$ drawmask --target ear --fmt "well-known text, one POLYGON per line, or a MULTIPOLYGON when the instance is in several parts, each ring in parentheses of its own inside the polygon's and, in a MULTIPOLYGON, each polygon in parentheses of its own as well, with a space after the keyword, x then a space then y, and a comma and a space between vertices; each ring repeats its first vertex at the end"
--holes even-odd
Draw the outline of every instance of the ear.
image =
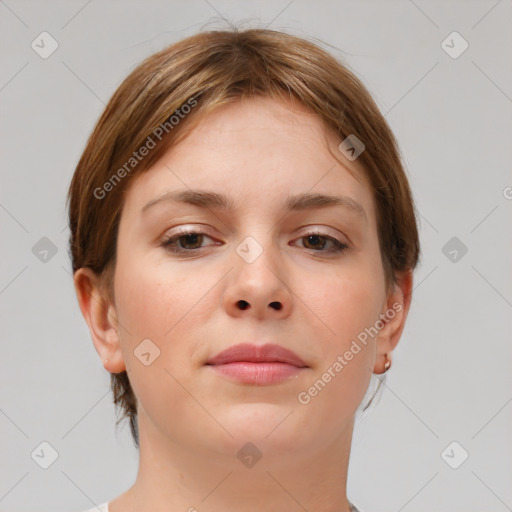
POLYGON ((393 288, 388 295, 382 310, 380 318, 384 321, 384 326, 379 332, 377 337, 376 346, 377 351, 374 372, 378 374, 384 373, 386 360, 391 362, 391 354, 397 345, 402 333, 408 313, 412 296, 413 270, 411 269, 397 273, 397 283, 393 285, 393 288))
POLYGON ((75 289, 82 314, 88 325, 94 346, 101 358, 104 368, 111 373, 117 373, 127 370, 122 355, 118 329, 118 322, 115 307, 96 273, 87 267, 82 267, 75 272, 74 277, 75 289))

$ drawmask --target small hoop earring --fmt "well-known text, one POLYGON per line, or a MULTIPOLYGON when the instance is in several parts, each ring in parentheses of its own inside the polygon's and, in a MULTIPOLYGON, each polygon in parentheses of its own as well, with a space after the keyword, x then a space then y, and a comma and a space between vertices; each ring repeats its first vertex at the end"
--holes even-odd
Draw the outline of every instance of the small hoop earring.
POLYGON ((388 358, 386 353, 386 363, 384 365, 384 372, 382 373, 386 373, 389 369, 391 366, 391 362, 388 358))

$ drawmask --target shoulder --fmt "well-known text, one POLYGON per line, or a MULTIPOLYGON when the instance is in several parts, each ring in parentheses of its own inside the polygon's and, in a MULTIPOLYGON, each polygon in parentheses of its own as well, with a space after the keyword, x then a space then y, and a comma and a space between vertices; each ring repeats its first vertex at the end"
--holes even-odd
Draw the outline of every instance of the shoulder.
POLYGON ((106 502, 89 509, 88 509, 82 512, 109 512, 108 503, 109 502, 106 502))

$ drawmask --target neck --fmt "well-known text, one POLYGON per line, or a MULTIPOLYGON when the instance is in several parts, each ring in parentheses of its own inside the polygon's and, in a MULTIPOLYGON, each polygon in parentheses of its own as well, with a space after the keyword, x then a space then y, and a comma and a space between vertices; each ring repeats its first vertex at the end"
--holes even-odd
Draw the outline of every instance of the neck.
POLYGON ((270 435, 249 445, 247 440, 228 438, 225 443, 202 443, 201 439, 191 440, 189 445, 181 440, 177 444, 161 433, 147 417, 140 413, 139 418, 140 453, 139 468, 136 480, 132 487, 109 505, 109 512, 130 512, 143 509, 165 512, 183 511, 192 512, 211 510, 258 512, 262 511, 275 512, 301 508, 310 512, 350 512, 350 507, 346 495, 346 486, 353 427, 353 418, 331 439, 319 439, 302 450, 287 446, 283 449, 280 437, 270 435))

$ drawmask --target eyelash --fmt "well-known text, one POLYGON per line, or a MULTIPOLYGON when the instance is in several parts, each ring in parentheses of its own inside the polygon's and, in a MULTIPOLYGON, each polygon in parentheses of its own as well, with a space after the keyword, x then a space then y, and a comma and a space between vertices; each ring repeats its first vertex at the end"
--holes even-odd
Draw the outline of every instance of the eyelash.
MULTIPOLYGON (((192 249, 185 249, 172 245, 180 239, 190 235, 205 235, 209 238, 213 238, 203 232, 191 230, 189 231, 185 231, 167 238, 161 244, 162 247, 172 253, 180 255, 191 254, 203 248, 203 247, 192 249)), ((347 245, 333 237, 324 234, 318 231, 315 231, 304 234, 298 240, 312 236, 318 236, 325 239, 329 242, 329 241, 334 245, 334 249, 328 250, 321 250, 309 249, 314 252, 335 253, 342 253, 349 248, 347 245)))

